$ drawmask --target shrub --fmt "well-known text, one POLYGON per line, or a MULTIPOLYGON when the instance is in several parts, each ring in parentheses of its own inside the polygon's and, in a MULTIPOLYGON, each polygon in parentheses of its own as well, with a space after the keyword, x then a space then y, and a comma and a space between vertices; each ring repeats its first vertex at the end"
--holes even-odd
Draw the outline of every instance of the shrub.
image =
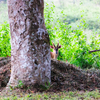
POLYGON ((92 67, 99 68, 100 65, 99 60, 100 56, 99 52, 89 53, 89 50, 99 49, 99 44, 100 42, 99 37, 100 39, 99 34, 98 36, 99 38, 96 38, 96 34, 93 33, 88 36, 85 32, 86 29, 88 29, 88 24, 86 23, 86 19, 85 19, 83 14, 79 16, 81 16, 80 21, 79 19, 80 23, 78 24, 77 24, 75 29, 71 28, 73 27, 67 23, 67 14, 65 14, 63 10, 59 11, 60 12, 55 11, 55 7, 52 3, 52 5, 48 5, 47 3, 45 10, 45 21, 46 27, 50 37, 50 40, 54 42, 56 45, 59 40, 59 42, 62 46, 62 47, 59 51, 60 54, 59 55, 58 59, 66 61, 66 60, 72 64, 77 65, 75 66, 80 66, 82 68, 90 68, 92 67))
POLYGON ((12 55, 11 54, 11 50, 10 37, 9 32, 10 34, 9 24, 6 22, 4 22, 4 23, 0 25, 0 57, 4 57, 12 55))

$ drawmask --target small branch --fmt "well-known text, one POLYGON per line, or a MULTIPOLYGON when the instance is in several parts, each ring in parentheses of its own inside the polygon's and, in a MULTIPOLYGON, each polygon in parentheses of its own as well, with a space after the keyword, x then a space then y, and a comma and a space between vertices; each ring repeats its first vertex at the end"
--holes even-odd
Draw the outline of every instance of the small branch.
POLYGON ((100 51, 100 50, 91 50, 93 51, 89 51, 89 53, 100 51))

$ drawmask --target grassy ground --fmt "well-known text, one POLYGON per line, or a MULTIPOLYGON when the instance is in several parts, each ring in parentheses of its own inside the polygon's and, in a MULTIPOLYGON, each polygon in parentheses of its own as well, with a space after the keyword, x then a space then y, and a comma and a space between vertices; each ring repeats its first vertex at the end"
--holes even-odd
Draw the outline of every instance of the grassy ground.
POLYGON ((7 94, 3 95, 5 94, 0 95, 0 100, 100 100, 100 94, 98 90, 94 90, 96 91, 87 92, 89 91, 83 92, 85 91, 77 91, 73 92, 69 91, 71 92, 67 92, 63 91, 65 92, 53 93, 51 92, 49 93, 44 92, 42 93, 37 92, 39 93, 34 93, 34 91, 31 91, 31 93, 26 93, 18 91, 15 92, 17 93, 13 92, 11 93, 10 91, 8 96, 7 94))

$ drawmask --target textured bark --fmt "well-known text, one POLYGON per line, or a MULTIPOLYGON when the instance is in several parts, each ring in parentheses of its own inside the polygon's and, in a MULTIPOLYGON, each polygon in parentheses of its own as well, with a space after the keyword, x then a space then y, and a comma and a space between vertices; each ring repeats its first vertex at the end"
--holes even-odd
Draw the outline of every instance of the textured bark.
POLYGON ((11 75, 10 80, 8 84, 8 86, 14 86, 18 85, 18 81, 21 79, 25 86, 26 85, 33 85, 36 83, 40 84, 44 84, 46 82, 51 82, 51 69, 50 65, 51 61, 50 54, 50 50, 49 37, 45 27, 43 14, 44 4, 43 0, 8 0, 8 12, 10 25, 11 37, 11 75))
POLYGON ((100 51, 100 50, 91 50, 93 51, 89 51, 89 53, 100 51))

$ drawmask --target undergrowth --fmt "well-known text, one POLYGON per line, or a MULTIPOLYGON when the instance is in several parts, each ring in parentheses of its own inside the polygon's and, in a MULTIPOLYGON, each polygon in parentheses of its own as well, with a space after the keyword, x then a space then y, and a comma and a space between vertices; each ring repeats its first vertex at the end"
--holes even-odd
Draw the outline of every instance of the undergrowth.
POLYGON ((6 22, 4 22, 4 23, 0 25, 0 57, 4 57, 12 55, 11 54, 11 50, 10 37, 10 33, 9 24, 6 22))
MULTIPOLYGON (((88 25, 85 18, 83 13, 79 13, 81 14, 81 17, 79 19, 79 24, 76 24, 76 28, 73 29, 71 25, 67 23, 67 13, 64 13, 64 10, 59 10, 58 13, 54 5, 52 3, 52 6, 47 4, 45 10, 45 21, 46 27, 48 31, 50 38, 50 40, 54 42, 56 45, 58 41, 62 46, 62 47, 59 51, 59 55, 58 60, 68 61, 69 62, 74 65, 79 66, 82 68, 90 68, 92 67, 99 68, 100 64, 100 54, 99 52, 89 53, 90 50, 99 49, 99 47, 100 39, 99 41, 100 36, 99 34, 95 34, 95 32, 93 32, 86 34, 86 32, 84 32, 88 29, 88 25)), ((52 46, 52 43, 51 44, 52 46)))

